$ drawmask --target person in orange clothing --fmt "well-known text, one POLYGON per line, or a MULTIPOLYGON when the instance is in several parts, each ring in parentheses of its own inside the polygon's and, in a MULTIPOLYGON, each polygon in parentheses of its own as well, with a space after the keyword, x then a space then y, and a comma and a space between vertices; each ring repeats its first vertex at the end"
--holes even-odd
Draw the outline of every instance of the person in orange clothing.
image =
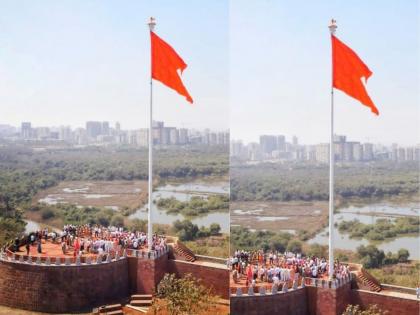
POLYGON ((76 240, 74 246, 74 257, 76 257, 79 253, 80 249, 80 245, 79 238, 76 238, 76 240))
POLYGON ((253 271, 251 265, 249 265, 248 264, 246 273, 247 275, 247 279, 249 283, 251 283, 253 279, 253 271))

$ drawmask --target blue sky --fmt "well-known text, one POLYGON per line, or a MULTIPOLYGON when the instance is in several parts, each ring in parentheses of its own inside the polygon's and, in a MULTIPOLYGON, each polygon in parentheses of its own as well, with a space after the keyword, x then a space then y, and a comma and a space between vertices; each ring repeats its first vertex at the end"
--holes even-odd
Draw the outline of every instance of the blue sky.
POLYGON ((166 121, 168 125, 202 128, 209 127, 220 130, 228 128, 228 1, 208 1, 204 7, 201 1, 118 1, 94 0, 88 1, 76 0, 8 1, 0 0, 0 123, 18 124, 22 121, 32 121, 35 126, 54 125, 66 125, 83 126, 86 120, 99 120, 120 121, 123 128, 148 127, 150 47, 149 32, 146 24, 150 15, 157 18, 156 33, 174 47, 188 65, 183 74, 183 80, 195 102, 192 106, 180 96, 159 83, 154 83, 154 119, 166 121))
POLYGON ((231 0, 230 5, 230 125, 232 138, 256 141, 259 134, 285 134, 290 141, 292 135, 297 135, 302 143, 328 142, 329 136, 329 118, 331 75, 331 53, 329 32, 327 27, 331 18, 336 18, 338 26, 337 36, 356 51, 374 73, 367 84, 368 92, 382 114, 377 118, 368 109, 339 91, 335 92, 335 129, 337 134, 345 134, 352 140, 379 142, 387 144, 395 142, 407 145, 419 143, 419 6, 417 0, 397 1, 388 0, 316 1, 261 1, 231 0))

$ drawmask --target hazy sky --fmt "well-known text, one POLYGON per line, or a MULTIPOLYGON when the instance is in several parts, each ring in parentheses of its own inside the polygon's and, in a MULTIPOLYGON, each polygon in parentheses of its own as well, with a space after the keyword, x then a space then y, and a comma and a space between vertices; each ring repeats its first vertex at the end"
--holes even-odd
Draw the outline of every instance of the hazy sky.
POLYGON ((19 125, 21 121, 32 121, 34 126, 65 125, 83 126, 86 120, 104 120, 121 122, 123 128, 147 127, 148 123, 150 56, 150 42, 147 24, 149 16, 157 17, 156 33, 174 47, 188 65, 183 74, 183 80, 195 102, 192 106, 176 93, 157 82, 154 89, 154 119, 163 120, 169 125, 201 128, 228 129, 228 1, 193 1, 167 1, 45 0, 34 1, 0 0, 0 123, 19 125))
POLYGON ((417 0, 302 1, 270 0, 167 1, 45 0, 36 1, 0 0, 0 123, 19 125, 21 121, 32 121, 35 126, 68 124, 82 127, 86 120, 120 121, 123 128, 147 127, 148 118, 149 90, 149 35, 146 24, 150 15, 157 18, 157 33, 176 49, 188 65, 182 79, 195 101, 191 107, 183 97, 156 82, 154 118, 170 125, 196 128, 231 129, 232 137, 254 142, 260 134, 284 134, 289 138, 296 134, 302 143, 328 142, 331 71, 330 37, 327 26, 333 16, 338 22, 337 36, 356 51, 374 73, 368 83, 368 91, 381 113, 379 117, 374 116, 368 109, 341 92, 336 91, 336 133, 345 134, 352 140, 388 143, 414 144, 419 142, 419 6, 417 0))
POLYGON ((231 138, 241 138, 247 141, 256 141, 259 134, 285 134, 290 142, 292 135, 297 135, 302 143, 326 142, 329 138, 329 123, 331 72, 331 52, 329 31, 327 27, 331 18, 336 18, 338 26, 337 36, 356 51, 373 72, 367 86, 368 92, 381 113, 378 118, 366 107, 339 91, 335 92, 336 133, 346 135, 352 140, 380 142, 385 144, 395 142, 408 145, 419 143, 419 9, 417 0, 397 1, 393 0, 311 1, 258 1, 232 0, 230 7, 230 79, 231 138))

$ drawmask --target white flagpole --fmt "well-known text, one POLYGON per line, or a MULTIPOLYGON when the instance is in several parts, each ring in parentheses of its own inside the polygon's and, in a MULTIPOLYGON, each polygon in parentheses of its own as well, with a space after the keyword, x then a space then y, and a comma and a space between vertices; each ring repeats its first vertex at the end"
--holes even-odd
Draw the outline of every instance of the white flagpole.
MULTIPOLYGON (((330 140, 330 147, 329 154, 330 152, 330 157, 329 190, 329 271, 328 269, 329 278, 332 279, 334 272, 334 234, 333 236, 334 228, 334 89, 331 83, 331 102, 330 140)), ((331 20, 329 27, 331 35, 334 35, 337 27, 335 20, 331 20)))
MULTIPOLYGON (((153 156, 153 82, 152 75, 150 72, 150 98, 149 121, 148 144, 149 161, 148 168, 148 232, 147 236, 148 242, 148 249, 152 251, 153 239, 153 231, 152 210, 153 200, 152 196, 153 190, 153 160, 152 162, 153 156)), ((155 24, 155 20, 152 16, 148 24, 150 32, 154 31, 155 24)))

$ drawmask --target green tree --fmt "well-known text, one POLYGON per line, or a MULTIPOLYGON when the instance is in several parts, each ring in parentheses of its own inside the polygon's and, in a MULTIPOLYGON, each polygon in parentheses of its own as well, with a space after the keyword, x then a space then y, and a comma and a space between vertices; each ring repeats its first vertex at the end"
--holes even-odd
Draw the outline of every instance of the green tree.
POLYGON ((130 219, 128 226, 129 230, 134 232, 135 231, 147 232, 147 220, 144 220, 136 218, 131 220, 130 219))
POLYGON ((211 296, 210 291, 200 283, 200 281, 196 279, 190 274, 188 274, 182 278, 176 278, 174 274, 165 274, 163 278, 158 285, 157 290, 157 294, 158 298, 163 299, 166 305, 167 310, 172 315, 193 315, 202 313, 202 312, 210 309, 211 305, 215 303, 215 298, 211 296))
POLYGON ((210 235, 213 235, 214 236, 219 234, 221 230, 221 228, 219 224, 217 223, 212 223, 210 226, 210 235))
POLYGON ((408 258, 410 255, 408 250, 403 248, 399 250, 397 254, 398 258, 398 261, 404 263, 408 262, 408 258))
POLYGON ((124 225, 124 218, 123 216, 119 214, 115 214, 112 218, 110 223, 112 226, 119 227, 123 227, 124 225))
POLYGON ((302 251, 302 243, 300 241, 296 240, 292 240, 288 243, 287 247, 287 251, 293 252, 296 253, 301 253, 302 251))
POLYGON ((386 315, 390 313, 387 311, 383 311, 375 304, 373 305, 369 305, 367 309, 366 310, 362 310, 359 305, 348 305, 346 309, 343 313, 342 315, 386 315))

